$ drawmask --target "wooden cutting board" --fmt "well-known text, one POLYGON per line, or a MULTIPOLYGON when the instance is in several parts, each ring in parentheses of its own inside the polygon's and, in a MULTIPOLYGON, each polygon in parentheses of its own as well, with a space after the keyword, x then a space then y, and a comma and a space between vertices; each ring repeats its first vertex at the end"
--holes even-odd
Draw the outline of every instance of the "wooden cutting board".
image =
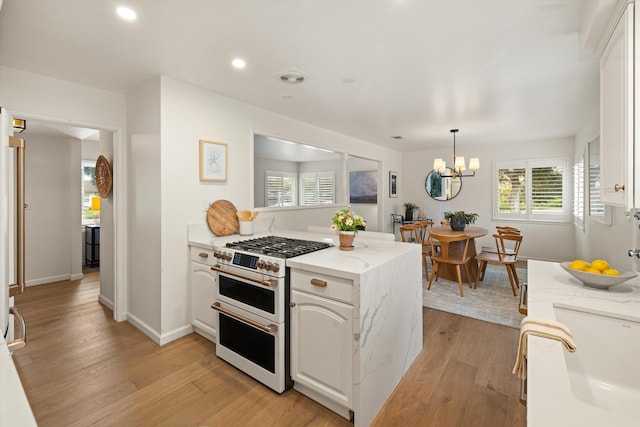
POLYGON ((207 222, 212 232, 219 236, 227 236, 238 232, 239 222, 236 214, 237 210, 236 207, 230 202, 226 200, 217 200, 210 205, 207 212, 207 222))

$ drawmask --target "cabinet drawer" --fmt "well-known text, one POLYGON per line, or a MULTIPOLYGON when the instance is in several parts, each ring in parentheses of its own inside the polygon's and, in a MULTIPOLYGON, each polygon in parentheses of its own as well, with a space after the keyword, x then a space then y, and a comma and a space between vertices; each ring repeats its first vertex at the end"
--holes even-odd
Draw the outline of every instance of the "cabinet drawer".
POLYGON ((352 280, 342 278, 328 275, 315 273, 302 270, 291 269, 291 288, 317 295, 352 304, 353 284, 352 280))
POLYGON ((190 257, 191 261, 202 263, 209 265, 213 265, 217 263, 217 262, 213 255, 214 251, 209 249, 205 249, 193 246, 190 249, 190 257))

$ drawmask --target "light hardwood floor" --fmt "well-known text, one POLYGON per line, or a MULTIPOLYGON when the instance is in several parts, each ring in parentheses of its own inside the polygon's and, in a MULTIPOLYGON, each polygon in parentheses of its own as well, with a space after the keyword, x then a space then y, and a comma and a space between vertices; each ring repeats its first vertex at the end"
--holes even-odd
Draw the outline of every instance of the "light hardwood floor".
MULTIPOLYGON (((127 322, 114 322, 111 311, 97 302, 99 273, 87 273, 83 281, 63 282, 27 288, 15 301, 28 323, 28 346, 14 353, 14 359, 39 426, 110 426, 351 426, 349 422, 293 390, 279 395, 217 358, 214 344, 194 333, 160 347, 127 322)), ((518 402, 519 382, 511 372, 517 347, 518 330, 424 308, 424 349, 375 421, 373 426, 492 426, 518 427, 526 425, 526 409, 518 402)))

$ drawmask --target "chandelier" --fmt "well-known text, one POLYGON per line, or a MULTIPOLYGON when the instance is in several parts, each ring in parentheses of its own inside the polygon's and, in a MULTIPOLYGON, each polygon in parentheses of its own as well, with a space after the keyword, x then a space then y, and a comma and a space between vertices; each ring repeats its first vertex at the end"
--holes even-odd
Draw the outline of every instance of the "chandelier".
POLYGON ((449 174, 444 174, 447 170, 446 162, 441 158, 434 159, 433 169, 437 171, 441 177, 450 177, 454 179, 458 177, 470 177, 475 176, 475 171, 479 169, 479 158, 470 158, 469 165, 469 169, 473 172, 468 174, 463 173, 466 169, 466 165, 464 156, 456 156, 455 145, 455 139, 456 133, 460 130, 456 129, 451 129, 450 131, 453 135, 453 151, 454 165, 453 172, 449 174))

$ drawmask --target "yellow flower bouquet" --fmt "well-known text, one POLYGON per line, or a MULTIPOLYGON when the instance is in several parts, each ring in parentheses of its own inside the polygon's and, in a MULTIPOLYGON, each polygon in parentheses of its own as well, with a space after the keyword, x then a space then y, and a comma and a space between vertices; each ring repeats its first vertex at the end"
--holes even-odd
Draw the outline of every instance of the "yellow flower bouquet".
POLYGON ((357 232, 359 227, 365 227, 366 223, 361 216, 358 215, 351 211, 351 207, 349 204, 345 209, 336 211, 332 219, 331 230, 348 231, 357 232))

